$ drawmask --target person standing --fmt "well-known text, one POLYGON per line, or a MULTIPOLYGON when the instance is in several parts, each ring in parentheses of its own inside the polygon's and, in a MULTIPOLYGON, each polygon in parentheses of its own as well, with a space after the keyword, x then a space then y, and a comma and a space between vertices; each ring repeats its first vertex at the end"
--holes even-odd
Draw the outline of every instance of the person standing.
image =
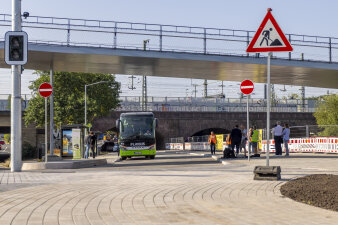
POLYGON ((283 137, 284 147, 285 145, 286 152, 285 156, 288 157, 289 155, 288 143, 290 138, 290 129, 288 124, 286 123, 282 133, 283 137))
POLYGON ((273 130, 274 139, 275 143, 275 155, 282 155, 282 149, 281 145, 283 141, 282 135, 283 129, 281 125, 280 124, 280 120, 279 122, 278 120, 277 125, 273 130))
POLYGON ((95 152, 96 138, 96 134, 95 136, 93 131, 90 131, 89 140, 90 147, 92 152, 92 156, 94 160, 95 158, 95 152))
POLYGON ((85 138, 85 142, 84 140, 85 146, 85 153, 84 158, 87 159, 88 159, 89 154, 90 142, 90 135, 87 135, 85 138))
POLYGON ((230 136, 231 146, 233 151, 235 151, 234 147, 235 148, 236 146, 236 157, 238 156, 239 152, 239 147, 241 143, 242 136, 242 132, 241 131, 238 127, 240 126, 236 125, 235 126, 232 130, 230 136))
POLYGON ((211 153, 211 155, 215 155, 215 150, 217 141, 216 136, 213 131, 211 131, 211 135, 209 137, 209 141, 211 153))
POLYGON ((253 157, 260 157, 260 154, 258 152, 258 134, 257 127, 255 126, 253 126, 251 133, 251 140, 252 150, 254 153, 253 157))
POLYGON ((248 137, 248 154, 250 154, 250 152, 253 156, 253 150, 251 138, 253 130, 252 128, 253 127, 249 128, 248 137))
MULTIPOLYGON (((244 150, 244 155, 246 158, 246 144, 248 139, 247 138, 247 129, 244 128, 246 127, 242 125, 241 127, 242 131, 242 137, 240 146, 240 150, 241 152, 243 148, 244 150)), ((249 152, 248 153, 249 155, 249 152)))

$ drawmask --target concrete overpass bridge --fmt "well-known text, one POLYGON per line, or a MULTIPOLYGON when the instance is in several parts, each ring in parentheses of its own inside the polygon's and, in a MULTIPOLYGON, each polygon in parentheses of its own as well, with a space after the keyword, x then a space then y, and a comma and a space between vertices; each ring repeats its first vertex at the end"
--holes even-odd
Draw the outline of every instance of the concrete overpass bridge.
MULTIPOLYGON (((266 78, 266 54, 247 54, 245 50, 255 31, 168 25, 123 22, 31 16, 23 20, 23 30, 27 32, 29 37, 29 59, 25 69, 42 70, 52 69, 60 71, 123 74, 204 79, 215 80, 241 81, 248 78, 255 82, 264 83, 266 78), (149 40, 148 44, 144 47, 144 40, 149 40)), ((293 53, 280 53, 273 56, 271 72, 271 82, 277 84, 295 85, 334 88, 338 88, 338 38, 295 34, 286 34, 294 49, 293 53)), ((11 15, 0 13, 0 38, 10 27, 11 15)), ((0 67, 8 68, 3 59, 4 42, 0 40, 0 67)))
MULTIPOLYGON (((236 123, 246 125, 246 112, 154 112, 155 117, 159 119, 159 126, 157 130, 157 142, 160 148, 164 148, 164 143, 168 138, 177 137, 182 137, 186 138, 194 135, 198 136, 210 133, 210 130, 214 130, 218 133, 229 133, 236 123)), ((312 113, 289 113, 271 112, 271 124, 281 121, 283 123, 288 123, 292 126, 316 125, 316 121, 312 113)), ((92 130, 103 132, 109 130, 116 130, 115 122, 124 111, 113 111, 110 115, 94 120, 92 130)), ((259 128, 266 128, 266 112, 255 112, 250 114, 250 126, 255 125, 259 128)))
MULTIPOLYGON (((157 136, 159 147, 164 147, 164 143, 168 138, 179 137, 187 138, 187 137, 204 135, 213 130, 218 133, 228 133, 235 124, 246 124, 246 112, 242 111, 236 112, 194 112, 174 111, 168 112, 158 111, 154 111, 155 116, 159 119, 159 126, 157 130, 157 136)), ((271 112, 271 125, 279 121, 290 124, 290 126, 295 126, 316 125, 316 121, 312 112, 271 112)), ((108 130, 116 130, 115 122, 123 111, 114 111, 105 117, 98 118, 92 123, 93 127, 92 130, 104 132, 108 130)), ((34 146, 44 141, 44 130, 35 128, 32 124, 26 128, 23 124, 23 143, 26 142, 34 146)), ((256 125, 260 128, 266 128, 266 112, 250 112, 250 125, 256 125)), ((10 111, 0 111, 0 134, 10 133, 10 111)))
MULTIPOLYGON (((255 32, 253 31, 153 24, 47 17, 31 16, 23 20, 22 27, 29 35, 29 45, 28 62, 24 69, 41 70, 52 70, 71 72, 84 72, 173 77, 233 81, 241 81, 245 79, 250 79, 257 83, 265 83, 266 75, 266 54, 247 54, 245 50, 255 32), (148 44, 144 46, 145 40, 149 40, 148 44)), ((278 84, 308 86, 330 88, 338 88, 338 38, 295 34, 286 34, 294 49, 293 53, 280 53, 273 56, 271 63, 271 83, 278 84)), ((163 140, 167 137, 190 136, 208 129, 222 129, 227 132, 234 124, 245 122, 245 112, 154 112, 161 122, 158 137, 163 140)), ((276 112, 271 115, 272 124, 278 120, 286 122, 293 126, 298 125, 316 124, 311 113, 280 113, 276 112)), ((9 68, 3 61, 4 42, 3 38, 6 31, 10 30, 11 15, 5 14, 0 14, 0 67, 9 68)), ((103 131, 114 128, 115 120, 121 112, 113 112, 110 116, 97 119, 94 123, 94 129, 103 131)), ((265 127, 265 112, 251 113, 251 121, 261 127, 265 127)))

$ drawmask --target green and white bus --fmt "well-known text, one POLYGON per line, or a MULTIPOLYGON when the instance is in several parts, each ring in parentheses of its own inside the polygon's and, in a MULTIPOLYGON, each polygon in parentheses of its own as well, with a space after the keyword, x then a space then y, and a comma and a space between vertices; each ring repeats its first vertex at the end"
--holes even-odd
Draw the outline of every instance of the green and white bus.
POLYGON ((156 154, 156 145, 155 132, 157 125, 157 120, 152 112, 133 112, 129 113, 121 113, 120 118, 116 121, 116 125, 119 130, 119 153, 122 160, 136 156, 144 156, 150 159, 154 159, 156 154))

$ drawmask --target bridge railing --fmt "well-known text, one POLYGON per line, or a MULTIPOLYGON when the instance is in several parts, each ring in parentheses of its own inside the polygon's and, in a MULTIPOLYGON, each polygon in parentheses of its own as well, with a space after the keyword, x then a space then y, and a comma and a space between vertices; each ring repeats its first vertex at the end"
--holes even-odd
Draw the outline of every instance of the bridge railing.
MULTIPOLYGON (((181 97, 148 97, 147 102, 147 111, 170 111, 203 112, 246 112, 246 99, 236 98, 205 98, 197 97, 199 98, 181 97)), ((271 109, 272 112, 314 112, 319 101, 315 100, 280 99, 277 99, 273 101, 271 109)), ((142 111, 141 97, 135 96, 127 96, 123 97, 120 97, 121 103, 119 110, 126 111, 142 111)), ((250 112, 266 112, 266 99, 253 99, 249 99, 249 108, 250 112)))
MULTIPOLYGON (((148 97, 147 111, 159 111, 166 112, 164 111, 184 112, 246 112, 246 99, 234 98, 205 98, 197 97, 199 98, 173 97, 148 97)), ((281 99, 273 101, 271 109, 272 112, 314 112, 316 108, 318 101, 314 100, 281 99)), ((141 97, 137 96, 125 96, 120 98, 120 106, 117 110, 126 111, 142 111, 141 97)), ((250 112, 266 112, 266 99, 253 99, 249 99, 249 108, 250 112)), ((9 100, 10 95, 0 94, 0 111, 10 111, 9 100)), ((24 111, 28 106, 31 95, 22 95, 22 107, 24 111)))
MULTIPOLYGON (((266 54, 249 54, 245 52, 247 46, 254 35, 255 31, 235 29, 208 28, 204 27, 182 26, 125 22, 101 20, 95 20, 77 19, 54 17, 31 16, 22 20, 23 30, 27 32, 31 43, 51 45, 74 46, 80 46, 104 48, 141 50, 186 53, 212 55, 227 55, 251 57, 266 57, 266 54), (144 50, 144 40, 149 40, 149 42, 144 50)), ((338 38, 332 37, 319 36, 295 34, 285 34, 295 49, 292 53, 279 53, 272 57, 281 59, 296 60, 321 61, 330 63, 334 62, 338 62, 338 38)), ((0 14, 0 32, 5 33, 10 28, 11 20, 11 15, 7 14, 0 14)))
MULTIPOLYGON (((6 94, 0 94, 0 111, 10 111, 10 95, 6 94)), ((31 95, 27 95, 23 94, 22 96, 21 94, 22 104, 22 110, 25 110, 28 106, 29 99, 31 98, 31 95)))

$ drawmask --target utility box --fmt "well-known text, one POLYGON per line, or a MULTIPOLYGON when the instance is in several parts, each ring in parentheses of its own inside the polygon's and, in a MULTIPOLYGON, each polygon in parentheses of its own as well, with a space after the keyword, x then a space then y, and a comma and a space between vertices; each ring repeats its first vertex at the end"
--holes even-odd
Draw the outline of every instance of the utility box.
POLYGON ((274 180, 272 181, 280 180, 281 178, 281 170, 280 166, 256 166, 254 170, 254 180, 274 180))

